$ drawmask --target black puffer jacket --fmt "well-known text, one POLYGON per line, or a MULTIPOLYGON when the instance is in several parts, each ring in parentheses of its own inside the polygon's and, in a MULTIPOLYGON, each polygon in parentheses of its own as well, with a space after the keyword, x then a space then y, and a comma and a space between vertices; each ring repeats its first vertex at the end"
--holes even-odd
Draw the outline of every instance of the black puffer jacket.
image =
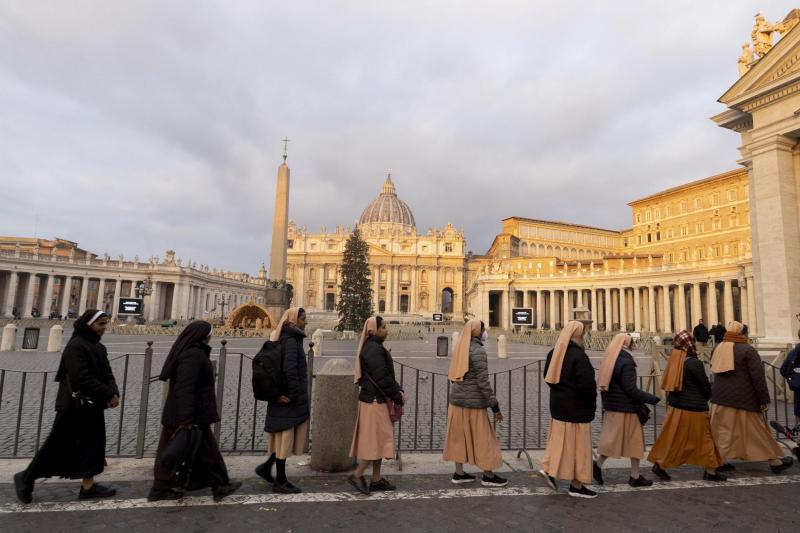
POLYGON ((735 343, 733 348, 734 360, 734 370, 724 373, 716 374, 712 388, 711 402, 717 404, 755 412, 761 412, 760 405, 768 405, 770 401, 769 391, 767 386, 763 364, 757 350, 749 344, 735 343))
POLYGON ((91 331, 86 331, 71 338, 63 351, 58 371, 55 378, 59 383, 55 406, 56 410, 67 410, 77 407, 71 395, 73 391, 91 399, 96 406, 106 408, 107 402, 115 395, 119 395, 119 391, 108 360, 107 350, 100 341, 100 337, 91 331))
POLYGON ((483 344, 480 339, 473 337, 470 344, 469 353, 469 368, 462 381, 452 382, 450 390, 449 404, 465 408, 480 409, 492 408, 495 413, 499 410, 499 405, 493 391, 489 380, 488 365, 488 357, 483 344))
POLYGON ((707 377, 704 364, 695 356, 687 356, 684 363, 684 369, 682 391, 668 392, 667 401, 669 406, 687 411, 702 412, 709 410, 708 401, 711 396, 711 386, 707 377))
POLYGON ((617 358, 608 390, 601 392, 603 409, 608 411, 636 413, 634 402, 656 405, 661 399, 638 388, 637 379, 636 362, 628 351, 622 350, 617 358))
POLYGON ((203 343, 199 343, 178 354, 175 369, 169 381, 169 388, 161 419, 163 426, 173 427, 183 424, 207 425, 217 423, 220 419, 217 408, 214 369, 210 359, 211 347, 203 343))
POLYGON ((277 433, 296 426, 309 419, 310 414, 308 392, 307 362, 303 344, 305 333, 301 330, 293 326, 284 326, 281 331, 280 339, 283 358, 283 375, 286 394, 290 401, 286 404, 274 402, 268 403, 265 431, 269 433, 277 433))
MULTIPOLYGON (((590 423, 595 417, 597 390, 594 370, 588 357, 583 348, 570 341, 565 354, 559 383, 553 385, 548 383, 550 387, 550 410, 552 418, 565 422, 578 423, 590 423)), ((548 353, 543 373, 546 375, 552 357, 553 351, 548 353)))
POLYGON ((361 354, 361 368, 362 376, 359 382, 360 387, 359 400, 363 402, 370 403, 377 400, 378 403, 385 403, 384 397, 367 376, 371 377, 384 393, 397 403, 402 402, 401 389, 395 378, 393 361, 389 352, 383 345, 384 339, 377 336, 369 336, 365 342, 361 354))

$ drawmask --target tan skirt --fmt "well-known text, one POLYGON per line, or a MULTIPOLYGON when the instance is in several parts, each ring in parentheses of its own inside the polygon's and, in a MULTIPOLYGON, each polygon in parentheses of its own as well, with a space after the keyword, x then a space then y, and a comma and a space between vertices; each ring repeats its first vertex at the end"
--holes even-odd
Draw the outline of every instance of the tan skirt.
POLYGON ((644 455, 644 438, 642 426, 636 413, 604 411, 601 433, 597 452, 602 456, 614 458, 627 458, 642 459, 644 455))
POLYGON ((591 424, 587 423, 570 423, 553 419, 551 420, 545 453, 540 462, 542 469, 554 478, 566 480, 576 479, 583 483, 592 483, 592 447, 591 424))
POLYGON ((298 425, 277 433, 268 433, 268 449, 269 453, 275 453, 277 459, 285 459, 292 455, 303 455, 308 432, 308 422, 307 420, 298 425))
POLYGON ((350 452, 350 456, 365 461, 370 461, 382 459, 391 459, 395 457, 394 428, 389 416, 386 404, 376 402, 368 403, 359 401, 359 408, 350 452))
POLYGON ((711 426, 714 438, 724 459, 739 459, 745 461, 764 461, 777 459, 781 457, 781 447, 773 437, 763 413, 744 410, 711 403, 711 426))
POLYGON ((443 458, 444 460, 473 465, 485 471, 494 471, 502 466, 502 459, 499 441, 492 426, 486 409, 474 408, 465 408, 449 404, 447 430, 443 458))
POLYGON ((648 462, 656 463, 662 468, 666 469, 688 464, 706 468, 714 468, 721 466, 724 462, 714 441, 711 430, 710 416, 707 411, 696 412, 668 407, 665 419, 660 433, 648 456, 648 462))

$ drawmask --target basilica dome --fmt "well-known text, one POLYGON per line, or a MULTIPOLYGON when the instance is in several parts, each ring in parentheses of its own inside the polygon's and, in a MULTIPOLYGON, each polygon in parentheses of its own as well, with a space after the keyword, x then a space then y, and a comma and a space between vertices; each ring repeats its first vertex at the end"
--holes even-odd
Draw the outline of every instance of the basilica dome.
POLYGON ((359 225, 388 223, 389 224, 397 224, 413 228, 415 227, 415 222, 413 214, 408 205, 397 197, 394 185, 389 174, 384 184, 380 194, 363 212, 359 220, 359 225))

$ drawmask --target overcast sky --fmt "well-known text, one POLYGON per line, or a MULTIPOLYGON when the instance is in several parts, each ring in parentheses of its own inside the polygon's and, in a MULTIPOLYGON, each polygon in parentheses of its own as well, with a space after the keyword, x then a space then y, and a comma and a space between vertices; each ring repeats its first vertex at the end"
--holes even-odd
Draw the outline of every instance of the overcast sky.
POLYGON ((0 1, 0 235, 65 237, 96 253, 146 258, 172 248, 184 259, 254 274, 268 256, 276 178, 284 134, 290 136, 289 161, 292 172, 290 218, 312 230, 352 223, 377 194, 390 166, 399 196, 411 206, 420 231, 451 222, 466 231, 469 249, 484 254, 505 217, 517 215, 621 229, 632 225, 628 201, 686 182, 736 168, 738 135, 718 127, 708 118, 724 109, 716 100, 736 79, 741 44, 749 39, 755 13, 762 9, 769 21, 781 20, 794 5, 792 1, 679 0, 466 2, 363 1, 58 1, 0 1))

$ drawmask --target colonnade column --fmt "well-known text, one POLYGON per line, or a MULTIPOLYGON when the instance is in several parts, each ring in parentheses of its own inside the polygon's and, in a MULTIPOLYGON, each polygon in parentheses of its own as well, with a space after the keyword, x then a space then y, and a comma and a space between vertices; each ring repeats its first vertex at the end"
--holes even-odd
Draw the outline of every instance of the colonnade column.
POLYGON ((633 297, 634 307, 634 330, 638 332, 642 331, 641 297, 640 291, 640 287, 634 287, 633 297))
POLYGON ((501 310, 500 324, 502 329, 507 330, 510 328, 509 311, 509 293, 508 289, 504 289, 501 293, 501 297, 500 312, 501 310))
POLYGON ((28 276, 28 283, 24 295, 22 314, 23 318, 30 318, 32 315, 32 311, 34 299, 34 284, 36 280, 37 275, 31 272, 28 276))
POLYGON ((550 289, 549 294, 550 302, 549 325, 551 330, 555 330, 557 321, 556 316, 556 291, 550 289))
POLYGON ((656 309, 656 293, 655 288, 651 285, 647 287, 648 291, 648 329, 650 332, 654 332, 658 331, 656 309))
POLYGON ((78 304, 78 315, 82 314, 86 311, 87 305, 88 295, 89 277, 81 277, 81 287, 78 304))
POLYGON ((563 291, 562 308, 562 328, 569 322, 570 318, 570 312, 569 314, 570 304, 570 293, 568 289, 563 291))
POLYGON ((592 331, 597 331, 598 327, 599 317, 597 305, 598 300, 597 297, 597 289, 592 287, 591 292, 591 307, 592 327, 592 331))
POLYGON ((627 288, 622 287, 618 289, 619 291, 619 315, 620 319, 619 328, 623 332, 627 330, 627 288))
POLYGON ((536 309, 535 313, 536 319, 536 325, 537 329, 542 329, 542 326, 545 316, 543 305, 543 290, 536 290, 536 309))
POLYGON ((757 322, 757 316, 755 292, 754 277, 750 277, 746 279, 748 291, 747 289, 747 296, 749 316, 748 318, 749 322, 749 329, 752 335, 758 334, 759 330, 757 322))
POLYGON ((724 324, 726 324, 734 319, 734 311, 732 289, 732 280, 729 279, 724 281, 723 307, 724 315, 724 324))
MULTIPOLYGON (((327 265, 323 264, 319 270, 320 277, 319 288, 319 302, 318 309, 324 312, 325 308, 325 283, 327 275, 327 265)), ((280 317, 275 317, 274 316, 275 320, 280 320, 280 317)))
POLYGON ((65 276, 64 281, 61 287, 60 315, 66 319, 69 311, 70 302, 71 298, 72 278, 71 276, 65 276))
POLYGON ((739 286, 740 298, 740 306, 741 322, 748 325, 749 330, 749 315, 748 288, 743 286, 739 286))
POLYGON ((105 286, 105 282, 106 284, 105 278, 100 278, 98 288, 96 305, 97 309, 101 311, 105 311, 104 304, 105 286))
POLYGON ((678 313, 677 320, 678 324, 675 330, 679 330, 692 329, 687 327, 686 302, 685 286, 680 282, 676 288, 678 295, 678 313))
POLYGON ((691 298, 692 310, 692 321, 693 325, 697 324, 702 317, 702 310, 701 291, 700 286, 697 282, 692 285, 692 294, 691 298))
POLYGON ((607 287, 604 291, 604 300, 605 304, 604 319, 605 331, 612 331, 613 323, 612 310, 612 306, 611 289, 607 287))
POLYGON ((707 296, 708 310, 708 316, 709 326, 719 323, 717 295, 716 286, 716 282, 710 281, 708 284, 707 296))
POLYGON ((13 271, 10 273, 8 282, 5 289, 5 304, 4 315, 8 317, 12 315, 13 309, 15 306, 17 289, 19 280, 19 276, 17 272, 13 271))
POLYGON ((52 298, 54 290, 55 275, 46 275, 46 283, 45 287, 44 300, 42 304, 42 308, 40 311, 42 317, 48 318, 52 310, 52 298))
POLYGON ((121 297, 121 293, 122 281, 121 279, 117 279, 115 283, 113 303, 112 304, 112 318, 116 319, 118 316, 119 301, 121 297))
POLYGON ((670 300, 669 285, 662 286, 663 302, 663 325, 665 333, 672 332, 672 322, 670 300))

